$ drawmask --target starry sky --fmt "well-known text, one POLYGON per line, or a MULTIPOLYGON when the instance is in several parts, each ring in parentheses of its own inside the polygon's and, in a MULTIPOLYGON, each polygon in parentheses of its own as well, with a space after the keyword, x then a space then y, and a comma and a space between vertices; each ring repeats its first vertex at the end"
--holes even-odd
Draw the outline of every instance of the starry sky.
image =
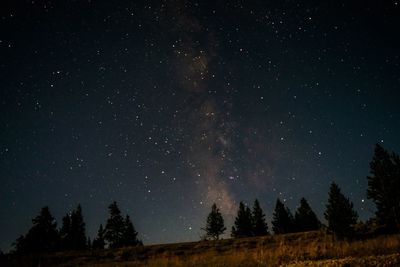
POLYGON ((277 196, 293 211, 304 196, 322 220, 330 182, 335 181, 352 200, 362 220, 373 216, 374 206, 366 197, 367 177, 375 143, 382 143, 385 148, 400 152, 400 31, 400 1, 220 1, 147 1, 69 0, 61 1, 39 0, 1 2, 0 33, 0 249, 7 251, 14 240, 31 227, 31 219, 47 204, 59 223, 64 214, 81 203, 89 236, 94 237, 100 223, 106 223, 108 204, 116 200, 124 215, 128 213, 145 244, 199 240, 213 201, 219 205, 229 230, 240 200, 251 205, 257 197, 270 221, 277 196))

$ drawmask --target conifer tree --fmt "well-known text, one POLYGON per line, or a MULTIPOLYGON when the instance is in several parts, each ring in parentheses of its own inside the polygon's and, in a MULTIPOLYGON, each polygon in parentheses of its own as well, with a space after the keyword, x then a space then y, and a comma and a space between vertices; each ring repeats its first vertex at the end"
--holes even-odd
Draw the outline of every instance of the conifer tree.
POLYGON ((254 202, 252 214, 253 228, 253 235, 256 236, 263 236, 268 234, 268 226, 265 220, 265 214, 264 214, 262 209, 261 208, 258 200, 256 199, 254 202))
POLYGON ((316 215, 311 208, 305 198, 301 198, 300 203, 300 205, 297 210, 295 214, 295 227, 296 231, 302 232, 307 231, 311 231, 320 229, 321 224, 316 215))
POLYGON ((95 249, 104 249, 105 245, 104 232, 103 226, 101 223, 96 237, 93 241, 92 244, 92 248, 95 249))
POLYGON ((105 228, 105 235, 104 233, 105 240, 107 240, 110 248, 115 248, 122 247, 123 245, 124 237, 123 237, 125 230, 125 226, 123 217, 121 216, 121 212, 116 202, 114 201, 111 205, 110 203, 109 210, 110 216, 107 221, 105 228))
POLYGON ((376 216, 380 225, 384 227, 387 232, 396 232, 400 230, 400 195, 398 191, 400 187, 400 160, 399 156, 393 152, 391 154, 380 145, 376 143, 373 160, 370 163, 370 176, 367 177, 368 181, 367 197, 373 200, 376 206, 376 216))
POLYGON ((85 230, 85 224, 83 218, 81 205, 79 204, 76 209, 72 212, 71 217, 71 222, 70 233, 72 245, 72 249, 77 250, 82 250, 87 248, 87 240, 85 230))
POLYGON ((324 215, 328 223, 328 230, 335 234, 338 238, 350 237, 353 233, 353 225, 357 223, 358 217, 357 213, 353 210, 353 203, 341 193, 341 191, 339 187, 336 183, 332 183, 330 187, 328 203, 324 215))
POLYGON ((215 203, 212 206, 211 212, 209 214, 207 218, 206 227, 204 230, 206 231, 206 237, 218 240, 220 235, 221 235, 225 232, 226 228, 224 224, 224 220, 221 213, 220 212, 215 203))
POLYGON ((33 224, 32 228, 28 232, 25 236, 20 236, 16 241, 14 245, 17 253, 36 253, 49 252, 57 250, 59 245, 59 234, 57 230, 57 224, 54 218, 51 214, 49 208, 46 206, 41 209, 41 210, 39 215, 32 220, 33 224))
POLYGON ((275 209, 273 214, 272 227, 275 234, 280 234, 289 233, 294 231, 294 220, 292 215, 289 209, 283 204, 279 198, 278 197, 276 204, 275 209))
POLYGON ((231 231, 231 236, 236 238, 253 236, 253 226, 252 215, 251 211, 249 207, 245 206, 243 202, 239 202, 239 208, 238 213, 231 231))
POLYGON ((66 250, 82 250, 87 248, 87 241, 85 231, 85 224, 83 218, 81 205, 79 204, 76 209, 71 212, 71 214, 66 214, 63 218, 63 223, 60 231, 61 245, 61 249, 66 250))
POLYGON ((71 232, 71 219, 69 214, 66 214, 62 219, 62 226, 59 232, 60 236, 60 248, 63 250, 68 250, 72 249, 72 244, 70 230, 71 232))
POLYGON ((135 229, 131 221, 129 216, 127 215, 124 222, 124 226, 123 243, 124 246, 135 246, 139 245, 140 242, 137 237, 138 234, 135 229))

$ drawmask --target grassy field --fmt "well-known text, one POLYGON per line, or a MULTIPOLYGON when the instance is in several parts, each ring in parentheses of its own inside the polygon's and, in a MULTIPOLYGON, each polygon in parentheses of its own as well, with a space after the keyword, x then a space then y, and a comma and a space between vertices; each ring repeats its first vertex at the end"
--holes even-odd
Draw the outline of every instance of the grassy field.
POLYGON ((0 262, 0 266, 38 266, 42 267, 49 266, 78 266, 111 267, 172 266, 216 266, 220 267, 225 266, 363 266, 400 266, 400 235, 382 236, 372 239, 357 241, 339 241, 333 240, 332 236, 321 232, 304 233, 270 236, 255 238, 230 239, 215 241, 206 241, 148 246, 83 252, 64 252, 43 256, 39 259, 35 256, 20 258, 3 258, 0 262))

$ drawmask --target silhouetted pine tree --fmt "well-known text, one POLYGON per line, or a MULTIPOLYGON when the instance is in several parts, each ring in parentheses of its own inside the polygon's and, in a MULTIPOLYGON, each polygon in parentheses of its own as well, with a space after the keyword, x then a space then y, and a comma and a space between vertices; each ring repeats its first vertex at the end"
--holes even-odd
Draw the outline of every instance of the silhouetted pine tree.
POLYGON ((367 177, 368 181, 367 197, 373 200, 377 208, 376 215, 379 223, 384 227, 387 232, 395 232, 400 230, 400 195, 398 191, 400 187, 400 160, 399 156, 393 152, 391 154, 380 145, 376 143, 373 160, 370 163, 370 171, 371 175, 367 177))
POLYGON ((273 214, 272 227, 275 234, 280 234, 289 233, 294 231, 294 220, 292 215, 289 209, 281 202, 279 198, 278 197, 276 204, 275 209, 273 214))
POLYGON ((252 214, 250 208, 249 208, 242 203, 244 202, 240 202, 237 216, 235 219, 234 226, 232 227, 231 236, 236 238, 253 236, 253 229, 252 214))
POLYGON ((261 208, 258 200, 256 199, 254 202, 252 214, 253 228, 253 235, 256 236, 263 236, 268 234, 268 226, 265 220, 265 214, 264 214, 262 209, 261 208))
POLYGON ((297 210, 295 214, 295 230, 300 232, 317 230, 320 229, 321 224, 316 215, 311 208, 305 198, 300 199, 300 205, 297 210))
POLYGON ((32 220, 33 224, 32 228, 28 232, 25 236, 20 236, 16 241, 14 245, 17 253, 28 253, 35 252, 33 253, 49 252, 57 250, 59 245, 59 234, 57 230, 57 224, 55 220, 51 214, 49 209, 47 206, 42 208, 39 215, 32 220))
POLYGON ((60 231, 61 245, 61 249, 66 250, 83 250, 87 248, 87 241, 85 231, 85 224, 83 220, 82 210, 81 205, 78 205, 76 209, 70 214, 66 214, 63 218, 63 223, 60 231))
POLYGON ((70 232, 72 245, 72 249, 77 250, 82 250, 87 248, 87 240, 85 230, 85 224, 83 218, 81 205, 79 204, 76 209, 72 212, 71 217, 71 223, 70 232))
POLYGON ((137 237, 138 234, 135 229, 131 221, 129 216, 127 215, 124 222, 124 226, 123 243, 124 246, 136 246, 140 244, 140 242, 137 237))
POLYGON ((62 226, 59 232, 60 236, 60 248, 63 250, 68 250, 72 249, 72 244, 70 230, 71 232, 71 219, 69 214, 66 214, 62 219, 62 226))
POLYGON ((117 203, 115 201, 109 206, 109 210, 110 216, 106 224, 104 238, 108 241, 109 245, 109 247, 114 248, 122 247, 123 246, 125 227, 124 220, 118 207, 117 203))
POLYGON ((101 223, 96 237, 93 241, 92 246, 93 249, 104 249, 105 246, 104 231, 102 224, 101 223))
POLYGON ((220 212, 215 203, 212 206, 211 212, 209 214, 207 218, 206 227, 204 230, 206 231, 206 237, 218 240, 220 235, 221 235, 225 232, 226 228, 224 224, 224 220, 221 213, 220 212))
POLYGON ((352 226, 357 223, 358 217, 357 213, 353 210, 353 203, 341 193, 341 191, 339 187, 336 183, 332 183, 330 187, 328 203, 324 215, 328 223, 328 230, 334 233, 338 238, 348 237, 352 236, 354 231, 352 226))

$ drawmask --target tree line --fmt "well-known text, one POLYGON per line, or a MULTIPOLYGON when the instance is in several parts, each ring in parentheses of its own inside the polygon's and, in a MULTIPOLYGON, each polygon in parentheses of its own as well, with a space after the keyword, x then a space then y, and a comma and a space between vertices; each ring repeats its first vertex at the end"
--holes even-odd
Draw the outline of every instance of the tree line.
MULTIPOLYGON (((321 229, 322 225, 306 199, 302 198, 299 206, 294 215, 286 205, 278 198, 276 202, 271 223, 274 234, 282 234, 298 232, 312 231, 321 229)), ((252 210, 242 202, 239 203, 238 211, 231 229, 231 237, 235 238, 261 236, 269 235, 269 229, 264 212, 260 206, 259 201, 255 199, 252 210)), ((346 207, 350 207, 350 212, 356 214, 352 209, 351 203, 347 201, 343 202, 336 201, 340 198, 346 200, 346 198, 337 190, 338 186, 334 182, 331 186, 331 192, 334 190, 333 196, 328 199, 329 207, 326 212, 326 217, 332 227, 340 218, 333 212, 340 211, 347 211, 346 207)), ((214 202, 211 211, 207 219, 205 231, 206 231, 205 239, 217 239, 224 233, 226 229, 222 215, 214 202)), ((350 225, 355 221, 348 221, 343 223, 350 225)), ((349 216, 344 217, 349 219, 349 216)), ((340 227, 343 227, 341 222, 340 227)), ((333 229, 336 233, 336 228, 333 229)))
POLYGON ((102 224, 100 224, 97 234, 93 242, 86 236, 86 226, 83 218, 81 204, 71 212, 65 215, 62 219, 62 225, 60 229, 57 229, 57 224, 48 207, 43 207, 38 215, 32 221, 33 225, 25 235, 21 235, 14 243, 15 253, 20 254, 38 253, 59 251, 76 250, 103 249, 107 246, 111 248, 117 248, 127 246, 133 246, 142 245, 142 241, 138 239, 138 234, 127 214, 124 219, 116 202, 112 202, 108 207, 109 213, 109 217, 104 228, 102 224))
MULTIPOLYGON (((376 210, 375 217, 364 223, 358 221, 358 213, 354 210, 353 203, 341 191, 340 187, 335 183, 331 183, 328 196, 324 217, 327 222, 327 230, 339 238, 352 238, 361 235, 367 236, 368 235, 387 233, 395 233, 400 231, 400 195, 398 191, 400 187, 400 156, 393 152, 390 153, 380 145, 376 144, 372 161, 370 163, 370 174, 367 178, 368 182, 367 197, 373 201, 376 205, 376 210)), ((288 207, 278 198, 275 207, 271 223, 274 234, 281 234, 306 231, 319 230, 323 226, 312 209, 305 198, 300 199, 300 204, 294 216, 288 207)), ((268 225, 265 219, 265 214, 261 208, 258 200, 256 199, 251 209, 242 202, 240 202, 238 212, 231 230, 231 237, 236 238, 269 235, 268 225)), ((204 239, 218 239, 226 230, 221 212, 214 202, 210 213, 207 218, 204 239)))
MULTIPOLYGON (((324 215, 327 222, 327 230, 340 238, 354 237, 357 232, 361 230, 363 234, 379 234, 396 233, 400 231, 400 195, 397 191, 400 187, 400 158, 398 154, 386 150, 378 143, 375 147, 373 159, 370 163, 370 174, 367 178, 368 182, 367 197, 375 203, 376 207, 375 217, 364 223, 358 222, 358 213, 354 210, 353 203, 341 191, 340 187, 335 183, 331 183, 324 215)), ((38 215, 32 221, 32 226, 26 234, 19 237, 14 243, 15 253, 25 254, 30 253, 38 253, 69 250, 79 250, 113 248, 144 245, 138 237, 138 233, 135 229, 129 216, 123 217, 117 203, 113 202, 108 207, 109 215, 104 228, 101 223, 93 243, 86 235, 85 223, 83 218, 82 209, 80 205, 62 218, 62 226, 58 229, 57 224, 48 207, 43 207, 38 215)), ((323 225, 317 217, 306 199, 302 198, 294 216, 286 205, 278 198, 275 207, 271 223, 274 234, 281 234, 316 230, 321 229, 323 225)), ((257 198, 251 209, 242 202, 239 203, 239 208, 230 234, 234 238, 269 235, 269 229, 264 213, 257 198)), ((207 218, 204 239, 218 239, 226 230, 223 217, 215 202, 207 218)))

